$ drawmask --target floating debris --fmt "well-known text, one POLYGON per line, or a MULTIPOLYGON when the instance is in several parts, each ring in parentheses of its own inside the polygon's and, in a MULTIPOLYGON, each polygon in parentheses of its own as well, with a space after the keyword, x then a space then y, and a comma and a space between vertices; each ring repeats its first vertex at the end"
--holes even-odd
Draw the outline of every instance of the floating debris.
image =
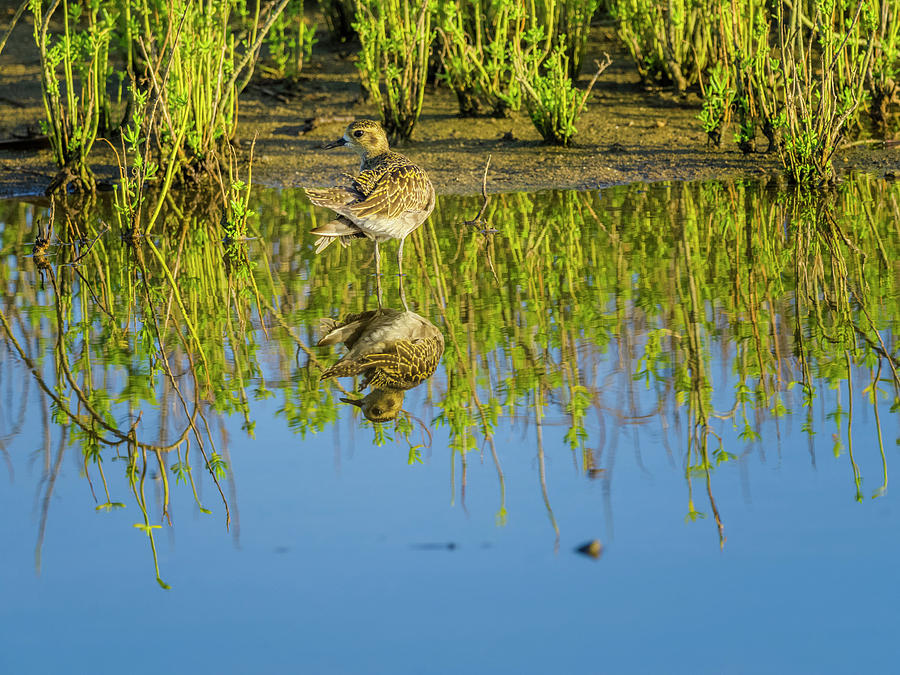
POLYGON ((601 542, 595 539, 576 548, 576 552, 589 556, 595 559, 599 559, 603 552, 604 548, 601 542))

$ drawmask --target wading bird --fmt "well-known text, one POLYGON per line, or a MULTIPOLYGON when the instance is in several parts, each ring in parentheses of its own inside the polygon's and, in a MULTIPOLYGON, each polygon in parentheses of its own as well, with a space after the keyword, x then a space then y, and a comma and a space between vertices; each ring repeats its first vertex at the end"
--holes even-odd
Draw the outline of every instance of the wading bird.
MULTIPOLYGON (((401 278, 400 289, 404 308, 408 309, 403 291, 402 276, 403 247, 406 237, 423 223, 433 210, 435 202, 434 188, 425 171, 401 154, 391 151, 384 131, 378 122, 358 119, 350 124, 341 138, 325 145, 325 149, 348 145, 360 155, 359 176, 349 176, 349 185, 321 189, 307 188, 306 193, 313 204, 333 210, 340 217, 310 231, 319 237, 316 242, 316 253, 322 252, 336 238, 345 246, 355 237, 366 237, 373 240, 375 248, 376 275, 380 275, 380 257, 379 244, 390 239, 399 239, 398 266, 401 278)), ((379 307, 381 302, 379 283, 379 307)))

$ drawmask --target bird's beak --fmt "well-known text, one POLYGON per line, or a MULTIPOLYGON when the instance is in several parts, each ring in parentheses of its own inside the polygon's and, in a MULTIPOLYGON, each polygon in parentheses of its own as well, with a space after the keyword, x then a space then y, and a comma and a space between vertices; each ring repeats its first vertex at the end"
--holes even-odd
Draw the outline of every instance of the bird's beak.
POLYGON ((341 398, 340 400, 341 402, 350 404, 354 405, 358 407, 362 407, 362 399, 355 399, 341 398))
POLYGON ((323 147, 323 149, 330 149, 334 148, 348 145, 347 141, 343 136, 337 140, 332 142, 326 143, 323 147))

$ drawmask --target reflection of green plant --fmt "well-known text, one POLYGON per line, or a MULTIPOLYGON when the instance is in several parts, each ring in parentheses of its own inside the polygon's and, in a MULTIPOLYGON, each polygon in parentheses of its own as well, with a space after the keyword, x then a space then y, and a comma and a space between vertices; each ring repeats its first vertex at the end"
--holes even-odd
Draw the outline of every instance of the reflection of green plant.
POLYGON ((255 138, 250 150, 246 182, 238 177, 237 161, 233 149, 228 166, 227 183, 225 178, 221 179, 221 188, 223 192, 223 201, 225 205, 225 212, 223 216, 223 230, 226 240, 233 240, 244 239, 247 235, 248 219, 258 215, 249 207, 252 178, 253 148, 255 144, 255 138))
MULTIPOLYGON (((853 484, 861 486, 864 448, 853 441, 862 405, 879 414, 900 404, 899 363, 887 336, 897 331, 900 297, 890 261, 900 258, 900 243, 894 230, 900 187, 862 176, 826 197, 789 191, 775 199, 762 187, 744 182, 623 187, 596 193, 555 192, 493 195, 484 213, 485 231, 438 225, 463 222, 482 205, 480 197, 439 198, 434 217, 413 235, 406 291, 417 312, 439 325, 445 337, 443 368, 417 391, 433 408, 433 426, 441 429, 454 459, 494 462, 500 487, 498 522, 506 520, 504 466, 510 451, 493 437, 510 424, 542 441, 539 467, 562 451, 589 477, 603 477, 602 427, 664 425, 680 449, 690 496, 689 518, 702 519, 702 507, 724 537, 724 513, 719 513, 713 490, 717 472, 728 471, 736 455, 761 446, 766 424, 793 417, 804 434, 823 434, 821 418, 812 408, 832 388, 842 391, 839 404, 826 411, 844 459, 854 452, 853 484), (699 486, 705 486, 710 507, 699 506, 699 486)), ((276 397, 280 421, 304 439, 351 417, 336 383, 319 384, 320 356, 314 348, 321 316, 342 316, 374 307, 374 281, 367 252, 351 247, 317 255, 296 224, 326 217, 295 191, 250 191, 247 207, 261 215, 247 224, 254 241, 225 244, 218 227, 219 201, 210 213, 175 193, 162 208, 154 241, 132 247, 112 237, 99 237, 91 247, 62 246, 56 262, 72 263, 45 274, 46 297, 26 295, 40 284, 34 266, 0 265, 0 280, 11 299, 0 313, 0 335, 26 366, 49 352, 45 395, 54 424, 65 424, 104 508, 115 508, 118 489, 140 489, 143 478, 157 468, 178 488, 198 494, 194 481, 220 482, 228 447, 209 438, 214 416, 237 415, 245 434, 252 436, 255 400, 276 397), (116 446, 127 459, 116 476, 107 474, 116 446), (169 411, 166 418, 151 418, 155 409, 169 411)), ((17 251, 42 209, 0 202, 0 252, 17 251)), ((412 419, 401 415, 394 424, 371 428, 374 440, 407 448, 406 461, 418 462, 429 443, 412 419)), ((101 213, 84 219, 62 212, 53 231, 95 237, 101 213)), ((168 514, 168 483, 157 506, 135 495, 153 525, 168 514)), ((541 488, 552 494, 552 473, 541 488)))

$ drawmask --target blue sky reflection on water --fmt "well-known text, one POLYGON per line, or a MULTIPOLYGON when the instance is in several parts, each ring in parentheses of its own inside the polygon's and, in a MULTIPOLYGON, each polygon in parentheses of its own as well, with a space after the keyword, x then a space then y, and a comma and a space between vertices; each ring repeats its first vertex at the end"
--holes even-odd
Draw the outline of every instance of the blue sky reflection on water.
MULTIPOLYGON (((154 585, 145 537, 132 527, 134 507, 111 513, 96 512, 76 460, 66 461, 51 506, 40 577, 35 574, 33 558, 38 522, 35 495, 39 472, 28 456, 37 439, 20 436, 7 449, 16 474, 0 497, 4 518, 4 671, 45 672, 83 664, 94 672, 149 672, 171 666, 232 671, 288 669, 309 672, 456 672, 465 669, 517 672, 586 669, 590 672, 753 672, 788 669, 798 672, 837 672, 889 665, 898 654, 892 634, 896 618, 897 511, 890 495, 856 504, 849 463, 816 438, 817 468, 812 470, 804 436, 764 430, 765 463, 757 450, 714 471, 713 484, 728 538, 721 553, 711 517, 685 524, 686 491, 680 461, 671 466, 652 426, 638 433, 645 472, 636 463, 631 429, 620 432, 608 503, 602 481, 588 481, 574 469, 559 428, 548 427, 545 440, 549 495, 561 532, 559 552, 540 491, 533 442, 519 429, 501 428, 497 436, 507 488, 508 522, 501 528, 494 523, 499 498, 496 472, 488 456, 468 459, 465 511, 450 486, 451 468, 443 433, 437 429, 431 455, 423 465, 407 466, 405 448, 372 446, 344 420, 341 437, 356 436, 356 446, 342 445, 338 461, 332 432, 303 441, 286 431, 271 401, 253 406, 260 423, 256 440, 237 439, 231 448, 240 530, 239 541, 224 531, 220 507, 205 495, 215 515, 200 515, 182 493, 174 492, 174 528, 158 538, 162 575, 174 588, 166 593, 154 585), (607 546, 599 562, 573 553, 574 546, 598 536, 607 546), (421 546, 452 542, 453 551, 421 546)), ((867 492, 881 477, 872 426, 859 422, 854 438, 867 492)), ((700 511, 709 511, 700 481, 694 493, 700 511)), ((895 419, 885 435, 896 439, 895 419)))
MULTIPOLYGON (((423 442, 420 429, 377 447, 355 408, 340 405, 337 420, 301 436, 285 402, 302 390, 303 361, 274 322, 225 345, 227 366, 235 366, 234 344, 251 343, 272 398, 248 397, 255 439, 243 432, 241 415, 208 413, 217 438, 224 428, 231 479, 222 483, 233 516, 229 532, 216 488, 195 463, 199 497, 212 514, 200 513, 189 490, 170 477, 172 528, 160 518, 160 481, 146 481, 161 575, 171 590, 157 586, 151 553, 122 463, 103 459, 112 497, 126 508, 97 512, 77 444, 68 446, 52 489, 38 575, 34 561, 49 473, 60 446, 60 426, 50 425, 50 445, 44 443, 46 400, 10 345, 0 347, 0 538, 0 673, 92 672, 527 673, 717 673, 890 671, 898 661, 898 512, 894 490, 873 500, 883 478, 874 413, 862 392, 874 373, 863 357, 854 360, 852 446, 862 480, 858 500, 847 436, 848 390, 841 349, 815 351, 813 321, 795 336, 790 263, 764 278, 758 287, 774 295, 756 307, 770 309, 773 340, 759 349, 775 366, 786 415, 772 418, 773 397, 747 414, 760 440, 744 442, 741 415, 710 422, 732 458, 704 472, 685 473, 690 414, 667 386, 688 357, 666 357, 666 336, 682 330, 667 282, 690 276, 678 262, 679 246, 710 246, 710 280, 698 273, 706 322, 700 335, 714 411, 734 409, 740 368, 751 386, 753 359, 737 295, 760 280, 731 275, 721 250, 740 258, 744 246, 789 257, 790 243, 751 241, 763 229, 748 219, 772 199, 751 186, 627 186, 595 194, 497 195, 494 222, 502 229, 492 254, 477 237, 411 240, 408 251, 471 261, 491 254, 504 282, 455 289, 445 309, 458 324, 455 340, 472 350, 482 402, 521 379, 515 404, 502 406, 494 436, 503 485, 489 446, 475 429, 475 449, 460 457, 447 426, 434 426, 421 464, 407 464, 410 444, 423 442), (521 213, 538 213, 537 224, 592 211, 604 214, 602 233, 584 228, 566 250, 604 257, 567 277, 564 260, 520 274, 498 243, 527 228, 521 213), (586 447, 598 464, 589 472, 567 443, 566 385, 572 363, 576 378, 597 389, 599 404, 585 416, 586 447), (529 373, 511 371, 526 340, 548 343, 525 355, 551 382, 539 451, 529 373), (813 353, 812 456, 801 389, 796 337, 813 353), (652 390, 632 377, 652 335, 663 336, 652 390), (701 225, 686 244, 664 233, 689 217, 701 225), (735 237, 704 229, 724 212, 736 214, 735 237), (596 562, 573 550, 593 538, 603 541, 605 552, 596 562), (707 489, 715 499, 727 540, 721 545, 707 489), (634 271, 639 252, 664 263, 634 271), (653 200, 673 207, 642 216, 653 200), (586 308, 595 324, 577 323, 586 308), (501 221, 506 208, 518 221, 501 221), (21 425, 15 416, 26 396, 21 425)), ((260 195, 262 241, 278 242, 268 250, 273 292, 302 341, 315 333, 314 318, 360 309, 371 286, 317 259, 278 210, 285 204, 296 220, 310 215, 295 195, 260 195)), ((9 245, 14 226, 0 221, 7 260, 5 311, 18 330, 46 349, 43 374, 53 376, 53 294, 49 279, 33 307, 27 291, 40 283, 32 266, 9 245)), ((429 422, 444 409, 461 359, 450 343, 434 379, 408 393, 405 408, 429 422)), ((898 459, 898 420, 888 380, 878 406, 889 473, 898 459)), ((112 367, 93 361, 93 376, 117 393, 126 381, 122 360, 112 367)), ((443 316, 426 291, 443 280, 413 288, 410 296, 436 324, 443 316)), ((78 325, 89 303, 75 282, 72 315, 66 322, 79 349, 78 325)), ((437 206, 442 221, 472 205, 449 197, 437 206)), ((890 350, 897 317, 875 315, 890 350)), ((162 424, 157 410, 145 404, 142 425, 153 432, 162 424)), ((890 269, 870 279, 873 292, 893 289, 890 269)), ((357 248, 339 254, 363 271, 367 252, 357 248)), ((251 395, 261 382, 257 373, 245 383, 251 395)), ((90 338, 101 347, 108 334, 98 330, 90 338)), ((773 204, 771 221, 788 222, 773 204)), ((894 234, 878 245, 896 250, 894 234)), ((255 268, 262 289, 266 269, 255 268)))

